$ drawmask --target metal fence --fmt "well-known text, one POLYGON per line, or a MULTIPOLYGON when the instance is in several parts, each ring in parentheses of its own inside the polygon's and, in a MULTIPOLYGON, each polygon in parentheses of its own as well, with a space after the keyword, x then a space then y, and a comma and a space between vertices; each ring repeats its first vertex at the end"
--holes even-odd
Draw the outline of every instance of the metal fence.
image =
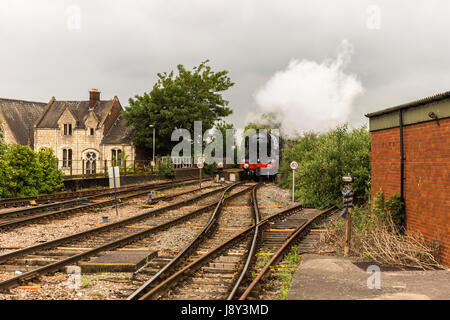
POLYGON ((95 159, 87 160, 58 160, 58 169, 60 169, 64 172, 66 176, 81 176, 85 177, 90 176, 107 176, 108 172, 108 168, 118 166, 120 170, 120 175, 135 174, 146 174, 159 173, 164 168, 194 168, 193 159, 189 157, 156 157, 154 164, 152 160, 128 160, 124 159, 118 160, 99 160, 95 159))

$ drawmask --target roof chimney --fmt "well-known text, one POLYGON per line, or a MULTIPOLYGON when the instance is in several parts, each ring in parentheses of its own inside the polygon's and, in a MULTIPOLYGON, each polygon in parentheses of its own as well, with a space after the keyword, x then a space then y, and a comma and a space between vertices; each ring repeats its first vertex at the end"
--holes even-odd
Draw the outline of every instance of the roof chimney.
POLYGON ((90 93, 89 98, 90 96, 89 103, 89 109, 93 109, 95 105, 99 100, 100 102, 100 91, 97 89, 93 88, 88 92, 90 93))

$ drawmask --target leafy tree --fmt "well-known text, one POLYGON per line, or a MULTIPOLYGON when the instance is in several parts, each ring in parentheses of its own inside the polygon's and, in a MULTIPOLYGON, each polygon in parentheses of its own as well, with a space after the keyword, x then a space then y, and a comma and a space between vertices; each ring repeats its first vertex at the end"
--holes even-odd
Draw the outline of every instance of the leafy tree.
POLYGON ((245 130, 252 129, 256 130, 257 129, 266 129, 268 132, 272 129, 281 129, 281 123, 274 112, 268 112, 270 113, 266 113, 262 114, 260 118, 253 122, 248 123, 245 128, 245 130))
POLYGON ((40 173, 42 177, 40 181, 38 181, 38 186, 39 194, 46 194, 51 193, 62 190, 64 186, 63 182, 63 178, 64 174, 61 170, 57 170, 58 160, 55 156, 52 149, 48 149, 44 150, 40 150, 37 154, 37 159, 39 168, 41 172, 40 173))
POLYGON ((323 208, 336 204, 341 206, 342 200, 341 192, 343 185, 342 176, 349 173, 354 177, 353 187, 356 203, 362 203, 368 200, 370 196, 370 134, 365 127, 351 130, 345 125, 323 134, 311 133, 305 134, 292 148, 284 150, 283 160, 280 170, 282 175, 280 185, 289 188, 292 184, 292 171, 289 167, 289 163, 295 159, 299 164, 299 168, 295 171, 296 196, 304 206, 323 208))
POLYGON ((222 93, 234 85, 231 81, 226 70, 217 72, 212 71, 211 67, 207 65, 208 61, 204 61, 192 70, 188 70, 182 65, 178 65, 178 74, 164 72, 158 74, 158 80, 149 93, 145 93, 141 96, 137 95, 129 100, 129 106, 125 109, 125 114, 128 124, 135 127, 133 138, 135 145, 146 147, 149 151, 153 146, 153 130, 149 125, 154 125, 156 132, 156 152, 163 155, 169 154, 172 148, 177 142, 171 142, 171 136, 173 129, 188 129, 193 137, 194 121, 202 121, 202 127, 203 131, 211 129, 216 121, 231 114, 232 110, 228 107, 228 101, 222 97, 222 93))
POLYGON ((63 186, 63 173, 56 169, 57 165, 57 160, 54 156, 52 150, 35 152, 27 146, 17 145, 11 145, 0 158, 0 197, 14 197, 35 196, 39 194, 55 192, 61 190, 63 186))

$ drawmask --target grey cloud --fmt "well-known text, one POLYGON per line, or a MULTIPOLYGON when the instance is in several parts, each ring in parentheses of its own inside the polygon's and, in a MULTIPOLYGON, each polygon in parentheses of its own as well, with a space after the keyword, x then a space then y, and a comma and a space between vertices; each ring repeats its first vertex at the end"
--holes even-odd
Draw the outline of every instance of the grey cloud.
POLYGON ((236 85, 226 95, 235 112, 229 119, 239 126, 255 108, 254 93, 269 80, 274 73, 285 68, 291 59, 306 59, 319 62, 336 55, 336 48, 343 39, 347 39, 353 44, 355 51, 347 71, 356 74, 366 90, 355 102, 350 120, 355 125, 366 123, 365 113, 436 93, 448 90, 450 77, 448 58, 450 51, 448 39, 450 3, 444 0, 386 1, 348 0, 338 1, 283 1, 253 0, 241 1, 207 0, 114 1, 2 0, 0 4, 0 71, 0 97, 6 97, 42 101, 48 101, 53 95, 61 99, 85 99, 89 88, 98 87, 106 99, 117 94, 124 105, 128 104, 128 98, 150 90, 156 79, 156 73, 172 70, 180 63, 191 67, 208 58, 216 69, 228 69, 236 85), (381 30, 369 30, 366 25, 367 15, 366 10, 369 5, 377 5, 381 10, 381 30), (67 27, 67 8, 71 5, 78 5, 81 10, 81 29, 70 31, 67 27))

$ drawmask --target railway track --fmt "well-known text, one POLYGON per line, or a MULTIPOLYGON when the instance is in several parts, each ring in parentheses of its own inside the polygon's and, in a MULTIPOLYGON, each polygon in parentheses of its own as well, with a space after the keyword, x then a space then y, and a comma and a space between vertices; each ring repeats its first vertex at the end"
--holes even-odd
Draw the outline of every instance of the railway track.
POLYGON ((298 205, 261 219, 256 194, 259 185, 249 186, 235 184, 230 187, 226 187, 158 209, 143 213, 141 216, 91 230, 86 235, 80 234, 74 235, 0 256, 0 280, 3 273, 9 273, 0 284, 2 290, 26 284, 46 274, 54 274, 65 267, 77 263, 83 267, 97 258, 112 253, 145 250, 152 251, 152 246, 164 234, 174 236, 174 228, 196 228, 201 230, 194 238, 175 250, 155 250, 144 265, 134 272, 133 276, 122 280, 129 287, 120 290, 122 298, 143 300, 152 299, 255 299, 263 281, 270 275, 271 267, 281 261, 290 248, 306 235, 316 222, 324 218, 333 208, 322 211, 309 211, 298 205), (263 267, 256 265, 255 253, 261 250, 271 251, 271 259, 263 267), (238 210, 240 218, 234 221, 229 219, 234 210, 238 210), (185 211, 189 203, 196 203, 196 211, 185 211), (13 274, 13 270, 20 270, 24 273, 17 276, 13 274), (244 211, 237 208, 247 209, 250 202, 252 208, 244 211), (246 194, 252 190, 250 199, 246 194))
MULTIPOLYGON (((199 195, 164 207, 148 211, 138 215, 112 223, 75 234, 11 252, 0 256, 0 270, 5 273, 2 278, 7 280, 0 282, 0 289, 4 290, 27 282, 49 273, 57 271, 71 264, 79 262, 88 258, 140 240, 150 235, 164 230, 214 208, 223 197, 224 187, 217 189, 199 195), (189 204, 203 201, 208 201, 195 211, 184 212, 180 208, 189 204), (18 271, 24 273, 17 275, 13 274, 18 271), (217 198, 211 202, 210 197, 217 198), (79 248, 83 247, 81 254, 79 248)), ((231 188, 238 187, 239 183, 227 188, 227 195, 232 199, 231 188)))
MULTIPOLYGON (((150 261, 149 265, 156 272, 149 272, 154 275, 143 284, 126 299, 131 300, 139 299, 143 300, 169 290, 174 283, 181 277, 191 261, 196 261, 219 245, 224 239, 228 239, 233 237, 242 230, 254 224, 254 217, 251 210, 247 210, 244 214, 240 211, 236 213, 232 213, 234 206, 227 208, 222 205, 225 201, 237 204, 237 208, 246 206, 252 203, 256 189, 259 185, 255 184, 236 193, 232 197, 226 197, 227 192, 225 191, 220 201, 218 202, 214 211, 197 236, 179 252, 176 256, 171 259, 167 256, 162 260, 150 261), (252 197, 249 199, 245 199, 246 193, 252 191, 252 197), (228 216, 222 211, 229 209, 228 216)), ((247 249, 247 243, 242 243, 238 249, 235 248, 235 256, 232 262, 237 263, 239 262, 247 249)), ((196 299, 200 299, 198 293, 187 288, 184 296, 193 294, 187 298, 196 299)), ((215 265, 211 265, 207 272, 214 277, 221 276, 215 270, 215 265)), ((216 279, 213 284, 214 290, 218 291, 217 280, 220 279, 224 281, 231 280, 227 275, 216 279)), ((146 268, 142 268, 139 272, 146 271, 146 268)))
POLYGON ((314 247, 310 245, 309 238, 318 236, 315 234, 311 235, 311 231, 317 230, 317 224, 328 217, 336 208, 332 207, 322 211, 317 210, 305 209, 298 206, 280 213, 281 215, 288 214, 286 217, 282 218, 278 214, 267 219, 269 221, 276 217, 279 220, 270 222, 265 226, 259 248, 259 252, 265 252, 267 256, 271 257, 268 262, 262 265, 254 264, 252 277, 248 279, 246 285, 241 287, 238 294, 233 298, 241 300, 252 299, 257 299, 257 295, 263 284, 264 280, 268 278, 272 273, 275 266, 283 260, 287 253, 289 253, 295 244, 299 247, 298 255, 314 251, 314 247), (305 214, 311 216, 306 218, 305 214))
MULTIPOLYGON (((171 300, 176 299, 246 299, 255 288, 269 273, 270 267, 281 259, 289 248, 311 228, 313 223, 318 221, 330 212, 333 208, 319 212, 309 219, 304 218, 304 211, 300 205, 279 212, 261 221, 256 196, 257 185, 253 187, 251 199, 251 210, 254 222, 251 226, 235 228, 234 233, 221 233, 217 231, 213 234, 204 233, 203 239, 201 235, 169 262, 165 261, 166 265, 149 280, 127 298, 128 300, 167 299, 171 300), (252 277, 250 272, 255 261, 256 249, 263 247, 278 248, 271 259, 260 272, 252 277), (191 247, 200 247, 200 249, 186 259, 184 267, 175 271, 171 264, 175 265, 177 261, 183 259, 181 254, 189 251, 191 247), (194 241, 202 242, 195 245, 194 241), (254 281, 248 281, 254 277, 254 281)), ((212 225, 205 225, 203 231, 211 230, 212 225)), ((214 214, 218 215, 222 207, 218 205, 214 214)), ((222 230, 228 230, 225 226, 222 230)), ((222 226, 218 225, 219 231, 222 226)), ((160 264, 161 260, 155 263, 160 264)))
MULTIPOLYGON (((108 192, 101 193, 76 199, 74 199, 37 206, 16 209, 0 212, 0 229, 11 229, 29 223, 40 221, 47 221, 54 218, 64 216, 75 213, 114 205, 115 201, 114 196, 114 191, 109 190, 108 192), (106 197, 110 199, 101 200, 106 197)), ((117 192, 118 196, 118 202, 123 202, 133 198, 145 195, 151 190, 155 191, 159 191, 181 186, 191 185, 197 183, 197 180, 192 179, 182 180, 183 181, 170 182, 131 187, 117 192)))
MULTIPOLYGON (((0 207, 7 208, 28 206, 33 201, 37 204, 47 204, 55 202, 59 202, 65 200, 73 199, 87 196, 105 194, 111 192, 111 188, 98 188, 96 189, 90 189, 78 191, 67 191, 44 195, 26 197, 12 198, 6 198, 0 199, 0 207)), ((135 186, 125 186, 116 189, 119 191, 135 188, 135 186)), ((171 182, 164 182, 162 183, 157 183, 147 184, 147 186, 154 186, 166 184, 171 182)), ((191 180, 189 179, 185 179, 183 180, 178 180, 180 181, 191 180)))

